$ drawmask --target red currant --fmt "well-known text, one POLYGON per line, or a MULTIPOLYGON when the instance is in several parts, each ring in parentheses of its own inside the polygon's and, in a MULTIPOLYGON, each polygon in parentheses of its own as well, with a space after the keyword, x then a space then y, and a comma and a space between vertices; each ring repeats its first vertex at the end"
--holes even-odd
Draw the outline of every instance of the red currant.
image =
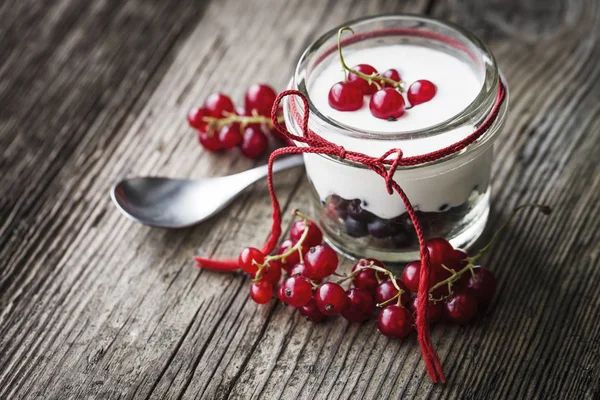
POLYGON ((232 101, 227 95, 220 93, 213 93, 206 98, 204 105, 204 107, 209 114, 213 117, 218 118, 222 118, 227 116, 228 114, 235 113, 235 109, 234 105, 232 101))
POLYGON ((252 115, 252 110, 256 110, 258 115, 267 116, 271 116, 271 110, 275 101, 277 94, 273 88, 265 84, 253 84, 248 89, 245 95, 245 110, 248 115, 252 115))
POLYGON ((252 126, 247 126, 244 131, 243 135, 243 139, 240 148, 242 153, 247 157, 252 159, 256 159, 260 157, 267 149, 268 145, 268 139, 264 133, 260 130, 252 126))
POLYGON ((405 104, 403 96, 395 89, 386 87, 377 91, 371 98, 369 105, 370 110, 373 116, 377 118, 389 120, 393 121, 402 116, 405 111, 405 104))
POLYGON ((467 293, 457 293, 445 303, 445 313, 447 318, 451 321, 460 324, 466 324, 474 319, 478 310, 478 304, 475 297, 467 293))
POLYGON ((285 301, 281 299, 285 299, 285 287, 283 285, 279 285, 277 293, 278 293, 278 297, 285 305, 285 301))
MULTIPOLYGON (((450 260, 446 260, 444 263, 447 267, 457 272, 460 271, 468 265, 467 259, 468 255, 463 251, 456 248, 453 252, 450 260)), ((470 272, 464 272, 458 279, 452 283, 453 287, 458 289, 467 287, 470 275, 471 276, 470 272)))
MULTIPOLYGON (((378 285, 375 292, 375 300, 377 304, 381 304, 395 297, 398 293, 398 291, 391 280, 387 280, 378 285)), ((401 295, 400 302, 402 305, 406 305, 410 300, 410 293, 404 284, 401 280, 395 280, 398 287, 403 290, 403 294, 401 295)))
POLYGON ((333 108, 339 111, 355 111, 359 109, 363 106, 363 92, 356 86, 348 82, 338 82, 331 87, 328 97, 329 105, 333 108))
POLYGON ((324 315, 333 316, 340 314, 348 305, 349 300, 347 295, 343 288, 339 284, 332 282, 327 282, 322 284, 317 288, 315 297, 317 306, 324 315))
POLYGON ((427 80, 419 80, 412 83, 409 88, 407 92, 407 96, 411 106, 415 106, 419 104, 424 103, 431 100, 435 96, 437 89, 435 85, 431 82, 427 80))
POLYGON ((306 254, 304 258, 307 274, 310 279, 321 279, 331 275, 335 272, 338 266, 338 258, 336 252, 328 246, 323 245, 319 245, 311 248, 306 254))
POLYGON ((208 127, 208 122, 202 118, 210 116, 207 110, 203 108, 199 107, 195 107, 188 112, 187 119, 190 126, 201 131, 206 131, 208 127))
MULTIPOLYGON (((364 95, 370 95, 374 93, 378 90, 376 85, 373 83, 369 84, 366 80, 355 74, 351 72, 348 75, 347 81, 350 83, 355 84, 361 91, 364 95)), ((357 71, 366 75, 370 75, 377 74, 377 70, 370 65, 366 64, 360 64, 352 68, 352 69, 357 71)))
MULTIPOLYGON (((401 81, 401 77, 399 73, 396 69, 389 69, 384 72, 380 75, 386 78, 390 79, 396 82, 400 82, 401 81)), ((383 87, 394 87, 393 85, 387 82, 385 82, 381 81, 383 87)))
POLYGON ((420 279, 420 265, 421 265, 420 261, 414 261, 407 264, 403 271, 402 280, 406 287, 412 292, 418 292, 419 285, 420 279))
POLYGON ((221 145, 219 140, 218 135, 213 132, 205 131, 198 131, 198 138, 199 142, 206 150, 211 151, 216 151, 221 150, 221 145))
POLYGON ((364 289, 356 288, 351 288, 346 292, 348 300, 348 306, 340 313, 344 318, 351 322, 362 322, 369 318, 372 313, 374 306, 374 301, 372 295, 364 289))
POLYGON ((309 248, 322 244, 323 236, 321 231, 314 221, 306 221, 302 219, 295 222, 292 226, 290 230, 290 238, 295 244, 299 241, 303 234, 306 228, 306 223, 308 223, 308 232, 306 237, 302 245, 309 248))
POLYGON ((309 278, 308 274, 307 276, 306 265, 302 263, 298 263, 289 271, 289 275, 292 276, 296 275, 306 277, 310 279, 315 283, 317 284, 321 283, 321 279, 311 278, 309 278))
POLYGON ((278 284, 281 278, 282 274, 281 269, 282 269, 281 264, 277 261, 270 261, 267 267, 262 270, 261 281, 265 281, 270 283, 270 284, 274 285, 278 284))
POLYGON ((491 271, 482 267, 474 267, 474 276, 467 271, 463 276, 468 276, 469 278, 466 288, 467 292, 475 297, 481 305, 487 305, 492 299, 496 291, 496 287, 497 285, 495 277, 491 271))
MULTIPOLYGON (((444 314, 444 305, 440 302, 436 302, 428 301, 428 322, 433 323, 439 322, 442 318, 444 314)), ((410 302, 410 309, 416 316, 418 304, 418 297, 414 296, 410 302)))
POLYGON ((256 303, 261 304, 266 304, 272 299, 273 295, 273 285, 265 280, 258 282, 254 282, 250 287, 250 296, 256 303))
POLYGON ((353 266, 352 270, 353 276, 352 280, 355 287, 363 289, 370 293, 374 293, 379 283, 377 276, 376 271, 367 267, 371 264, 371 260, 365 259, 361 259, 353 266))
POLYGON ((468 257, 467 253, 462 250, 458 249, 454 249, 450 255, 448 259, 444 260, 444 265, 453 270, 458 271, 462 270, 464 267, 468 265, 468 257))
POLYGON ((286 279, 281 286, 280 290, 277 292, 281 301, 294 307, 301 307, 307 305, 312 297, 312 285, 305 277, 299 276, 293 276, 286 279))
POLYGON ((430 264, 433 266, 439 266, 447 261, 452 259, 453 257, 454 250, 452 246, 446 239, 440 238, 434 238, 427 241, 426 244, 429 254, 430 264))
MULTIPOLYGON (((282 267, 288 271, 295 265, 300 262, 300 256, 298 251, 294 251, 284 259, 281 259, 282 267)), ((277 254, 280 255, 287 253, 294 245, 291 239, 285 239, 281 244, 278 249, 277 254)), ((306 246, 301 246, 302 251, 303 255, 309 249, 304 247, 306 246)))
POLYGON ((218 136, 219 144, 222 149, 230 149, 234 148, 240 144, 242 140, 242 136, 240 132, 238 124, 233 124, 222 127, 219 131, 218 136))
POLYGON ((307 277, 306 274, 306 267, 304 263, 297 263, 290 269, 289 274, 291 276, 297 275, 307 277))
POLYGON ((377 325, 380 332, 387 337, 399 339, 407 336, 411 332, 413 320, 411 312, 403 307, 395 304, 393 305, 389 305, 382 309, 377 318, 377 325))
POLYGON ((251 247, 247 247, 242 250, 240 254, 238 259, 238 263, 241 269, 250 274, 255 275, 258 270, 258 265, 264 264, 265 257, 263 253, 258 249, 251 247))
POLYGON ((315 299, 312 297, 308 304, 299 308, 299 313, 303 316, 308 320, 315 322, 321 322, 328 317, 322 313, 317 307, 315 299))

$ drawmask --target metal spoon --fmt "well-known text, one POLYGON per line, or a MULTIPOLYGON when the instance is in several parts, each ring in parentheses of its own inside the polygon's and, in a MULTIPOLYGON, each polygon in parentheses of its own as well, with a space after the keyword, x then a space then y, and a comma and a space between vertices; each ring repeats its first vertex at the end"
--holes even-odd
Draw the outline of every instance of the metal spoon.
MULTIPOLYGON (((126 179, 113 186, 111 190, 111 199, 122 214, 136 221, 146 225, 165 228, 181 228, 196 224, 212 216, 221 210, 228 204, 241 192, 250 185, 258 180, 267 176, 267 166, 263 165, 243 172, 223 177, 205 178, 194 180, 153 177, 142 177, 126 179)), ((303 157, 299 155, 277 160, 273 165, 273 171, 277 172, 302 165, 303 157)))

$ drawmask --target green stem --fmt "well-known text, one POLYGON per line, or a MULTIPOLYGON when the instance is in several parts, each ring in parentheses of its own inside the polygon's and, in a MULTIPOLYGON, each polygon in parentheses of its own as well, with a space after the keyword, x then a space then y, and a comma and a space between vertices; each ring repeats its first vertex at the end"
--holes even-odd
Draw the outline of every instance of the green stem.
POLYGON ((278 260, 282 260, 285 264, 285 259, 291 255, 296 251, 300 252, 299 253, 301 262, 303 262, 302 245, 306 238, 309 230, 308 227, 311 223, 309 219, 297 210, 293 210, 292 215, 301 217, 304 221, 306 227, 297 243, 293 246, 287 251, 281 255, 267 256, 263 265, 267 264, 271 261, 278 260))
POLYGON ((379 90, 385 82, 387 83, 401 92, 405 91, 404 90, 402 81, 395 81, 389 78, 383 77, 380 73, 375 73, 368 75, 347 66, 344 59, 342 52, 341 38, 343 31, 350 31, 353 35, 354 33, 352 28, 348 26, 344 26, 338 30, 338 51, 340 59, 341 64, 343 68, 344 76, 344 81, 347 82, 347 71, 354 74, 365 80, 370 84, 375 84, 379 90))
POLYGON ((474 267, 476 263, 491 247, 500 235, 513 219, 520 210, 530 207, 538 208, 542 213, 547 215, 551 213, 551 208, 546 205, 542 205, 534 203, 528 203, 516 207, 513 211, 510 216, 494 234, 492 238, 477 254, 472 257, 466 257, 467 265, 459 271, 455 271, 443 265, 441 266, 451 272, 452 272, 452 275, 446 279, 436 284, 429 289, 429 293, 430 293, 437 289, 447 284, 451 290, 451 284, 460 278, 464 274, 469 270, 474 275, 474 267))
POLYGON ((395 296, 389 299, 384 302, 376 305, 379 307, 382 307, 388 304, 397 299, 400 306, 401 296, 406 292, 402 289, 401 289, 397 283, 397 280, 394 274, 390 271, 384 268, 377 266, 371 261, 369 265, 361 266, 354 271, 350 276, 345 278, 338 283, 342 282, 348 279, 353 277, 359 272, 366 269, 371 269, 384 274, 388 276, 392 282, 392 283, 398 292, 395 296))
MULTIPOLYGON (((216 132, 225 126, 228 126, 235 123, 239 123, 242 130, 244 130, 247 125, 255 123, 266 124, 272 129, 274 125, 270 117, 259 115, 253 110, 253 116, 240 116, 236 114, 230 113, 225 118, 205 117, 204 116, 203 120, 208 123, 208 128, 209 132, 216 132)), ((284 120, 283 116, 278 116, 278 122, 283 122, 284 120)))

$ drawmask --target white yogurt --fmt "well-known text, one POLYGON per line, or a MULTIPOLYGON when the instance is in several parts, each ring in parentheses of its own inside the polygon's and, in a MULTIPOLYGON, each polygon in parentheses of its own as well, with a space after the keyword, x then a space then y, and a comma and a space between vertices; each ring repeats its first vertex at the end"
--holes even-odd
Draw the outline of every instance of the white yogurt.
MULTIPOLYGON (((420 79, 428 79, 437 86, 437 93, 432 100, 409 109, 396 121, 389 121, 376 118, 371 114, 368 105, 370 96, 365 96, 363 107, 359 111, 343 112, 331 108, 328 103, 328 92, 332 85, 344 78, 339 59, 333 56, 327 64, 320 65, 310 80, 309 94, 312 102, 321 113, 352 130, 366 131, 380 135, 396 135, 433 126, 452 118, 471 104, 481 90, 482 81, 467 63, 445 52, 425 47, 405 44, 399 44, 343 52, 347 65, 352 66, 363 63, 372 64, 380 73, 392 67, 399 71, 406 88, 413 82, 420 79)), ((467 201, 475 187, 483 191, 487 188, 491 170, 492 150, 489 145, 465 157, 458 157, 444 163, 397 171, 394 177, 407 194, 412 204, 422 211, 439 211, 443 208, 457 206, 467 201)), ((383 218, 391 218, 406 212, 404 206, 396 195, 390 196, 387 192, 382 178, 371 171, 332 161, 319 155, 305 155, 307 173, 321 199, 325 199, 333 193, 347 199, 363 199, 363 208, 383 218)), ((319 135, 346 148, 378 157, 393 147, 401 148, 405 156, 419 155, 443 148, 462 139, 473 132, 473 127, 466 126, 437 136, 415 139, 407 138, 388 140, 375 140, 368 133, 356 138, 317 126, 310 125, 319 135)))

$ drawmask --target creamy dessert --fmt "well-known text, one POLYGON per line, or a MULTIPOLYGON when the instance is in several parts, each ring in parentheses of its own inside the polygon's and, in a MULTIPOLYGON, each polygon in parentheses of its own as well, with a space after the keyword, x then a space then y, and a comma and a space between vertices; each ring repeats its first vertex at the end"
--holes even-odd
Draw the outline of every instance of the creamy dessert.
MULTIPOLYGON (((303 60, 308 67, 297 70, 296 85, 301 71, 302 83, 311 102, 310 129, 325 139, 349 150, 377 157, 394 148, 401 149, 404 157, 418 156, 443 149, 469 136, 486 113, 485 107, 471 118, 458 118, 467 110, 481 105, 481 93, 487 91, 486 80, 490 78, 486 63, 494 61, 485 53, 480 61, 471 53, 444 45, 437 40, 425 40, 401 34, 395 37, 386 33, 383 39, 369 31, 363 44, 343 46, 343 64, 338 53, 329 52, 315 60, 303 60), (373 107, 374 98, 383 90, 399 98, 400 88, 374 79, 369 82, 363 78, 367 76, 400 76, 402 83, 402 97, 396 113, 383 113, 373 107), (427 81, 435 86, 435 95, 424 102, 412 104, 406 90, 416 81, 427 81), (346 79, 345 72, 364 71, 362 84, 374 90, 366 91, 361 103, 349 86, 361 77, 355 74, 346 79), (339 92, 347 89, 347 104, 340 101, 339 92), (390 69, 397 71, 388 75, 390 69)), ((403 259, 402 254, 417 251, 418 245, 414 229, 400 196, 388 194, 382 178, 364 166, 322 155, 305 154, 306 170, 320 210, 320 221, 332 244, 351 255, 376 256, 390 261, 403 259)), ((489 209, 489 185, 493 156, 492 141, 486 137, 461 152, 437 161, 397 169, 393 177, 406 193, 417 214, 427 237, 446 237, 458 246, 470 244, 483 230, 489 209)), ((289 110, 297 105, 292 101, 284 108, 287 126, 298 132, 300 124, 298 110, 294 113, 289 110)), ((490 130, 497 131, 500 124, 490 130)))

